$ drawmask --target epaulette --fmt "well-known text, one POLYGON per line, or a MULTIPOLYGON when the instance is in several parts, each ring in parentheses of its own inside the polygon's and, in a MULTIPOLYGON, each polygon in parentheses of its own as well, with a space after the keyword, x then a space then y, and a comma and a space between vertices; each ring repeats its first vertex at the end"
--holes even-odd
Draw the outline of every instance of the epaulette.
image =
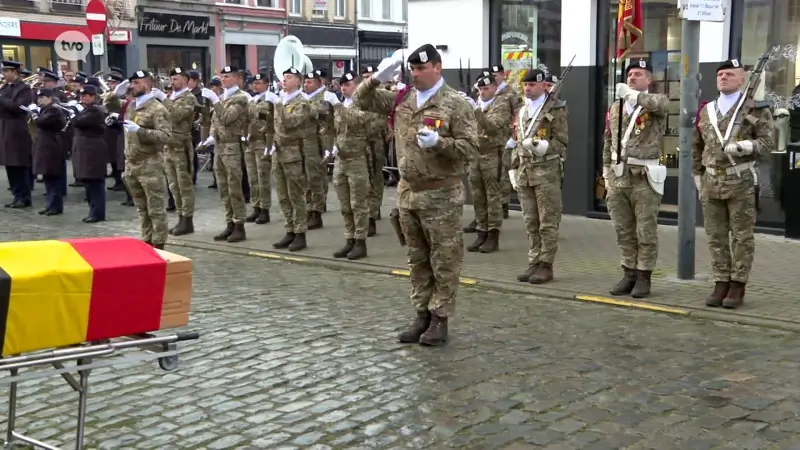
POLYGON ((566 103, 567 104, 565 100, 557 100, 554 104, 552 108, 554 109, 558 109, 566 107, 566 103))
POLYGON ((754 102, 753 107, 755 109, 771 108, 772 106, 772 102, 767 100, 761 100, 763 101, 758 101, 754 102))

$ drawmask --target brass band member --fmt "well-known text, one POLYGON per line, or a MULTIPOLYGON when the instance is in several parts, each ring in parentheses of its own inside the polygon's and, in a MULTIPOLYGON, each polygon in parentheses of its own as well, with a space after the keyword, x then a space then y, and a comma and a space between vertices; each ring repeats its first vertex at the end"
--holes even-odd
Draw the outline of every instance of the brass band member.
POLYGON ((19 62, 11 61, 1 61, 5 83, 0 90, 0 165, 6 166, 6 172, 13 196, 13 200, 4 206, 11 208, 26 208, 32 206, 31 194, 32 186, 32 140, 28 127, 28 112, 20 107, 27 108, 33 101, 33 93, 30 87, 21 80, 20 73, 22 66, 19 62))
POLYGON ((105 111, 98 103, 98 90, 96 86, 86 84, 79 93, 83 109, 70 121, 75 130, 73 161, 76 172, 75 177, 84 184, 87 198, 90 208, 89 213, 83 222, 88 223, 94 223, 106 220, 106 204, 105 183, 108 152, 104 135, 106 127, 105 122, 105 111))

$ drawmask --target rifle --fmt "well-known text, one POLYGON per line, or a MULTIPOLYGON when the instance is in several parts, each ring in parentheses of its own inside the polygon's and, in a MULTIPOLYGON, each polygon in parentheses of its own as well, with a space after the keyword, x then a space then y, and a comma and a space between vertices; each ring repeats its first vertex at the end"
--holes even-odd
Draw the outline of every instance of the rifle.
POLYGON ((397 236, 399 242, 401 246, 406 246, 406 240, 404 235, 400 224, 399 213, 399 208, 393 208, 390 214, 390 222, 397 236))
MULTIPOLYGON (((561 74, 561 76, 546 95, 547 97, 536 119, 529 129, 534 131, 538 130, 543 119, 555 105, 560 91, 564 81, 571 70, 576 55, 573 56, 568 65, 561 74)), ((522 125, 521 121, 522 116, 520 113, 520 122, 519 126, 521 130, 522 125)), ((527 138, 523 134, 522 139, 527 138)))

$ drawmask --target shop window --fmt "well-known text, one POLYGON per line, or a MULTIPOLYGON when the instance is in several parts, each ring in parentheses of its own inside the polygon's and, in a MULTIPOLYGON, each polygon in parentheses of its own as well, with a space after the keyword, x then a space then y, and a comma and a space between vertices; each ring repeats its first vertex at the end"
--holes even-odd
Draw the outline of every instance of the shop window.
POLYGON ((227 65, 234 66, 242 70, 246 69, 246 46, 240 45, 226 44, 227 65))
POLYGON ((169 47, 168 46, 147 46, 147 69, 151 71, 158 76, 164 77, 168 77, 170 72, 176 67, 180 67, 186 70, 198 70, 206 79, 209 75, 208 68, 208 59, 207 50, 203 48, 169 47))
POLYGON ((274 59, 275 46, 257 46, 257 50, 258 68, 267 67, 273 67, 274 59))
POLYGON ((52 46, 32 46, 30 48, 30 66, 32 70, 41 67, 45 67, 53 69, 53 62, 52 58, 53 50, 52 46))
POLYGON ((535 2, 531 0, 509 2, 502 3, 501 36, 502 63, 509 73, 510 82, 519 83, 529 68, 533 66, 545 66, 557 71, 560 67, 561 17, 562 1, 535 2))
POLYGON ((5 60, 16 61, 26 65, 27 57, 26 49, 24 46, 16 45, 2 45, 2 59, 5 60))

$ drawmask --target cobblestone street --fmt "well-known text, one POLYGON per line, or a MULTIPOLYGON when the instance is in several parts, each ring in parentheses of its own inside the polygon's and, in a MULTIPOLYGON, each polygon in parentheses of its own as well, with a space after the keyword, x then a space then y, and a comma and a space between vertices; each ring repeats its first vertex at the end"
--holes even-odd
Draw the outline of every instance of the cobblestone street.
MULTIPOLYGON (((440 349, 396 344, 394 337, 410 318, 406 279, 380 274, 330 270, 322 267, 187 248, 169 248, 195 260, 195 292, 191 328, 202 333, 201 340, 185 345, 180 369, 168 374, 152 364, 94 371, 89 409, 88 448, 149 450, 184 449, 369 449, 374 448, 459 449, 800 449, 800 380, 795 376, 800 352, 791 333, 632 310, 561 301, 466 286, 460 289, 458 313, 451 323, 451 343, 440 349)), ((138 233, 134 209, 116 206, 121 199, 112 197, 108 222, 90 227, 79 222, 85 211, 78 193, 72 193, 65 216, 45 218, 28 211, 0 210, 0 241, 138 233)), ((21 386, 20 427, 26 434, 71 448, 75 395, 58 376, 21 386)), ((211 214, 215 199, 205 182, 198 189, 202 214, 211 214)), ((278 225, 268 225, 274 234, 281 232, 278 225)))

